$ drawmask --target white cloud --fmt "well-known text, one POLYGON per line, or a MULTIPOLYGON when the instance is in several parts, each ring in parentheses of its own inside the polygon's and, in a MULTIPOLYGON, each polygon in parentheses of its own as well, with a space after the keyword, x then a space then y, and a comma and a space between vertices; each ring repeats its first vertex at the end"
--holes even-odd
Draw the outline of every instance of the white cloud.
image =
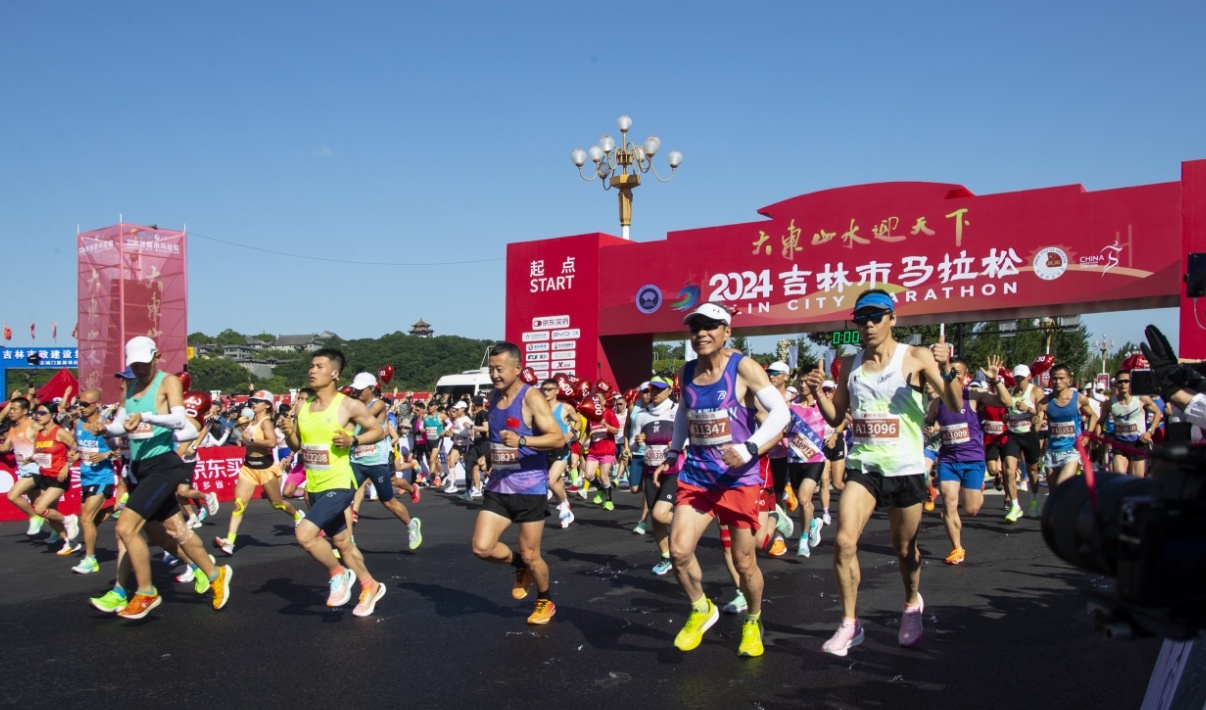
POLYGON ((334 152, 330 148, 325 145, 319 147, 310 151, 310 157, 322 158, 334 156, 334 152))

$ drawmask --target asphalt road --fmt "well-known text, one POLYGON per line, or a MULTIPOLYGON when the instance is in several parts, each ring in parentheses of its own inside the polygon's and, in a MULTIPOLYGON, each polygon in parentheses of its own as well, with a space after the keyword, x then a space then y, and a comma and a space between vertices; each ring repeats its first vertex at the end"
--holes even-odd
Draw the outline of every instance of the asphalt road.
MULTIPOLYGON (((1049 707, 1135 708, 1140 705, 1159 646, 1158 641, 1108 642, 1090 629, 1078 591, 1111 582, 1069 567, 1045 549, 1036 519, 1010 525, 1000 519, 1000 495, 991 498, 981 517, 964 521, 968 563, 954 568, 941 563, 950 548, 937 514, 926 514, 922 532, 925 637, 916 649, 896 646, 902 590, 883 515, 875 515, 863 536, 860 610, 867 641, 842 659, 819 652, 841 618, 831 573, 831 527, 811 559, 764 559, 766 654, 757 660, 736 657, 740 620, 724 616, 695 651, 681 654, 671 644, 689 609, 672 575, 653 576, 653 540, 629 532, 639 513, 637 497, 621 493, 613 513, 583 503, 574 507, 579 521, 565 531, 550 523, 543 542, 559 613, 548 627, 526 625, 532 602, 511 600, 509 570, 475 560, 468 544, 477 507, 429 490, 414 511, 423 519, 424 545, 416 552, 405 551, 405 529, 375 503, 367 502, 356 535, 371 571, 389 587, 373 618, 325 608, 326 573, 295 545, 290 525, 264 502, 253 501, 240 535, 230 604, 219 613, 156 563, 157 582, 166 601, 145 620, 129 622, 95 611, 86 600, 104 591, 114 569, 112 523, 101 528, 101 573, 82 577, 68 570, 79 558, 59 559, 46 544, 25 537, 25 523, 0 524, 0 620, 5 670, 0 703, 18 707, 326 707, 399 705, 420 708, 576 708, 580 707, 751 708, 1009 708, 1033 704, 1049 707)), ((715 535, 707 536, 699 553, 709 596, 723 603, 732 593, 715 535)), ((228 507, 200 532, 207 541, 225 530, 228 507)))

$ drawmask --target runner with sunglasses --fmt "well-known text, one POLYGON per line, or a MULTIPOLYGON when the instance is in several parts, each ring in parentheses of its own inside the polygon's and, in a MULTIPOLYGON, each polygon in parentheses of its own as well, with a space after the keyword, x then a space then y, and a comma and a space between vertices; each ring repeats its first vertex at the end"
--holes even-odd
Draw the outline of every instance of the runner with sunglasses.
MULTIPOLYGON (((1066 365, 1057 362, 1050 370, 1051 393, 1043 398, 1038 405, 1039 422, 1048 421, 1049 440, 1045 460, 1049 494, 1059 485, 1076 475, 1081 461, 1076 442, 1082 431, 1082 417, 1087 418, 1087 429, 1092 432, 1097 426, 1097 417, 1089 398, 1072 387, 1071 369, 1066 365)), ((1038 500, 1038 490, 1032 493, 1034 500, 1038 500)))
POLYGON ((570 444, 574 438, 573 431, 580 415, 574 409, 557 399, 558 383, 553 379, 546 379, 541 385, 541 392, 550 408, 554 421, 558 424, 565 439, 564 446, 548 452, 549 486, 556 500, 560 527, 564 529, 574 522, 575 517, 570 508, 564 478, 570 459, 570 444))
MULTIPOLYGON (((922 394, 923 382, 933 387, 951 411, 963 409, 962 386, 950 368, 950 349, 943 339, 931 349, 907 346, 894 340, 891 328, 897 323, 893 298, 881 288, 863 292, 854 303, 853 319, 860 332, 863 349, 843 359, 837 390, 832 400, 818 396, 819 407, 827 420, 835 426, 843 422, 848 411, 852 414, 854 442, 848 457, 847 481, 839 503, 838 531, 835 539, 834 568, 843 614, 838 630, 823 646, 823 651, 843 657, 865 637, 857 615, 857 594, 861 577, 857 554, 861 532, 876 508, 887 508, 892 541, 904 587, 904 605, 898 636, 900 646, 912 647, 921 639, 924 602, 919 592, 921 561, 917 542, 923 503, 927 498, 922 432, 926 413, 922 394)), ((822 362, 805 376, 805 383, 816 396, 826 378, 822 362)))
MULTIPOLYGON (((408 510, 394 493, 394 483, 389 461, 391 442, 387 426, 386 405, 377 395, 377 381, 371 373, 363 372, 356 375, 351 385, 352 397, 363 403, 382 431, 382 438, 373 443, 361 444, 353 448, 350 459, 351 467, 359 485, 353 503, 354 519, 358 518, 358 502, 363 499, 369 480, 376 491, 378 501, 406 527, 408 535, 408 549, 415 550, 422 544, 421 523, 420 518, 412 518, 408 510)), ((364 428, 357 424, 354 434, 360 436, 365 432, 364 428)))
POLYGON ((68 452, 76 444, 72 433, 56 423, 55 418, 59 413, 55 404, 38 404, 32 414, 37 431, 35 438, 33 459, 40 468, 36 483, 40 492, 33 505, 34 513, 46 520, 53 530, 63 538, 63 547, 55 553, 59 556, 67 556, 80 549, 78 538, 80 532, 78 515, 65 516, 56 509, 61 497, 71 486, 68 452))
POLYGON ((96 573, 100 570, 95 555, 98 526, 113 509, 102 506, 113 497, 115 482, 114 460, 119 456, 104 433, 105 426, 100 413, 101 389, 85 389, 80 395, 81 415, 75 426, 76 447, 71 456, 80 462, 81 513, 80 518, 85 558, 71 571, 82 574, 96 573))
POLYGON ((1114 394, 1104 408, 1113 424, 1113 432, 1110 438, 1129 448, 1124 452, 1118 446, 1113 447, 1112 471, 1142 477, 1146 474, 1147 453, 1139 453, 1150 449, 1152 433, 1162 420, 1162 414, 1150 396, 1133 396, 1130 390, 1131 372, 1126 370, 1120 370, 1114 380, 1114 394), (1151 413, 1151 427, 1144 411, 1151 413))
MULTIPOLYGON (((33 504, 38 497, 37 484, 40 469, 33 458, 34 450, 34 440, 39 427, 30 415, 31 404, 29 399, 15 392, 3 411, 10 424, 7 434, 0 443, 0 453, 13 453, 17 464, 17 480, 6 494, 7 500, 29 517, 29 526, 26 532, 27 536, 37 536, 42 530, 46 520, 34 513, 33 504)), ((58 532, 51 535, 58 539, 58 532)))

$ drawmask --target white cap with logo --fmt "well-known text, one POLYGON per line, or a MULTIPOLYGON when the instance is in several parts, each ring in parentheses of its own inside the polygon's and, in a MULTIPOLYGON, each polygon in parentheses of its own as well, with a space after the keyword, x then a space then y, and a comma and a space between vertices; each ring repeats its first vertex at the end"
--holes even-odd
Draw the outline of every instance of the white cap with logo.
POLYGON ((137 363, 150 363, 158 352, 155 341, 149 337, 145 336, 138 336, 129 340, 125 346, 126 360, 127 367, 137 363))
POLYGON ((376 387, 377 382, 375 377, 369 373, 363 372, 357 374, 354 378, 351 387, 356 390, 361 390, 370 389, 376 387))
POLYGON ((692 319, 698 316, 705 317, 709 319, 723 322, 727 325, 731 325, 731 315, 728 310, 717 304, 708 302, 700 305, 692 312, 683 319, 683 325, 688 325, 692 319))

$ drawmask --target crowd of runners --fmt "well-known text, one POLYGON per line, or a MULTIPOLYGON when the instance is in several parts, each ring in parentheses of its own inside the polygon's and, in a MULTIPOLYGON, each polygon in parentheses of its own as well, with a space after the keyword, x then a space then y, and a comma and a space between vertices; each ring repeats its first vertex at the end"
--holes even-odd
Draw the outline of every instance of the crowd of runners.
POLYGON ((493 393, 450 402, 386 399, 372 373, 344 374, 345 356, 333 348, 312 353, 308 385, 288 404, 262 389, 233 411, 160 369, 156 343, 143 336, 126 343, 121 402, 105 407, 100 390, 86 389, 68 402, 41 402, 15 392, 3 409, 0 449, 18 473, 7 500, 29 517, 28 536, 42 536, 83 575, 101 572, 96 555, 102 523, 112 518, 117 560, 112 587, 90 601, 97 609, 131 619, 143 618, 163 601, 152 581, 150 544, 163 549, 163 562, 182 567, 176 578, 223 609, 230 597, 242 520, 257 491, 294 526, 298 546, 329 573, 328 607, 345 606, 359 587, 355 616, 370 616, 387 590, 367 569, 354 536, 361 506, 374 499, 397 518, 412 551, 423 544, 421 521, 406 507, 420 504, 423 489, 459 496, 478 505, 470 545, 475 557, 511 568, 513 599, 537 595, 529 624, 548 624, 556 612, 541 546, 544 530, 574 525, 574 506, 591 505, 609 515, 622 497, 635 495, 642 511, 631 532, 650 537, 652 575, 674 574, 691 608, 673 643, 684 652, 696 648, 722 612, 744 615, 738 655, 763 654, 761 557, 813 556, 832 526, 832 563, 843 616, 822 651, 842 657, 865 638, 858 614, 859 537, 875 510, 886 512, 903 585, 899 644, 911 648, 924 634, 918 533, 924 512, 940 515, 952 547, 944 562, 959 565, 969 558, 961 517, 983 514, 985 488, 1003 490, 1005 522, 1040 515, 1043 494, 1091 465, 1143 477, 1147 453, 1169 415, 1160 399, 1130 394, 1130 371, 1115 372, 1112 395, 1095 386, 1077 390, 1068 366, 1047 360, 1046 388, 1025 363, 1007 371, 998 357, 968 364, 943 341, 921 348, 894 340, 895 301, 881 289, 860 294, 850 317, 860 331, 862 349, 829 368, 812 362, 796 371, 781 361, 764 366, 725 345, 732 335, 730 310, 705 303, 683 318, 695 355, 678 373, 660 373, 624 392, 559 376, 538 382, 512 343, 498 343, 488 354, 493 393), (200 447, 242 445, 244 457, 230 505, 192 487, 200 447), (732 598, 720 604, 705 596, 696 547, 715 525, 733 585, 732 598), (73 483, 69 470, 79 464, 80 514, 64 516, 55 508, 73 483), (206 544, 194 531, 221 514, 225 533, 206 544), (1084 431, 1101 437, 1086 453, 1076 445, 1084 431), (519 529, 515 546, 501 541, 512 523, 519 529))

